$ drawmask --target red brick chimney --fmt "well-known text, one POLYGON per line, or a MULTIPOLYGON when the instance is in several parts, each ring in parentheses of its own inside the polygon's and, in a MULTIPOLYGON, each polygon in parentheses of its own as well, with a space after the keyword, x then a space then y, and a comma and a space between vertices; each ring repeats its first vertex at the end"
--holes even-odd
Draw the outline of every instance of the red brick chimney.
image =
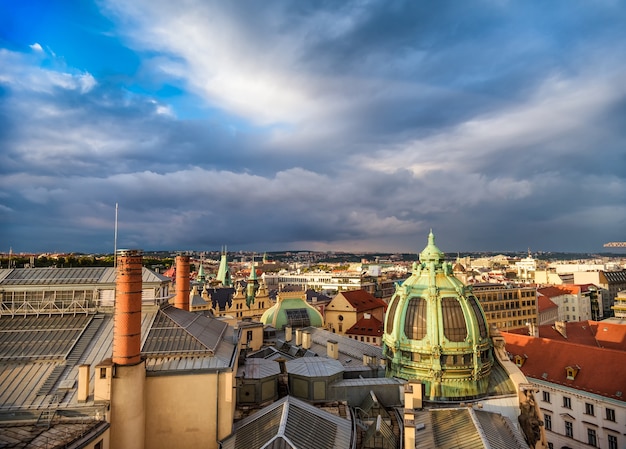
POLYGON ((141 335, 142 277, 142 254, 140 250, 118 250, 117 257, 116 290, 114 321, 113 352, 112 362, 119 365, 137 365, 141 360, 140 353, 141 335))
POLYGON ((189 311, 190 280, 190 256, 176 256, 176 288, 175 307, 189 311))

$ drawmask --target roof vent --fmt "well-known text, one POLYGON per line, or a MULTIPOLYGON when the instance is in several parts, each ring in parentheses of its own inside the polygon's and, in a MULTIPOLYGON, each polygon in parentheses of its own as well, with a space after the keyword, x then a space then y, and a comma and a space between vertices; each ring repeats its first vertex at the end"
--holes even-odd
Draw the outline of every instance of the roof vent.
POLYGON ((617 391, 616 394, 617 397, 622 397, 622 393, 623 395, 622 391, 617 391))
POLYGON ((544 379, 547 379, 548 377, 547 371, 546 373, 545 371, 542 375, 543 380, 544 379))

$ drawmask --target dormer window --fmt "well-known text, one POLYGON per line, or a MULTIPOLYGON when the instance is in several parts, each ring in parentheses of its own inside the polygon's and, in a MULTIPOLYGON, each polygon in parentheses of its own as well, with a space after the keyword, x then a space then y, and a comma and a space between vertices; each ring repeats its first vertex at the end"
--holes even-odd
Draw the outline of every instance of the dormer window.
POLYGON ((574 380, 580 369, 581 368, 577 365, 573 366, 567 366, 566 369, 566 378, 569 380, 574 380))
POLYGON ((515 364, 519 367, 522 367, 528 357, 525 353, 524 355, 516 355, 514 356, 514 360, 515 364))

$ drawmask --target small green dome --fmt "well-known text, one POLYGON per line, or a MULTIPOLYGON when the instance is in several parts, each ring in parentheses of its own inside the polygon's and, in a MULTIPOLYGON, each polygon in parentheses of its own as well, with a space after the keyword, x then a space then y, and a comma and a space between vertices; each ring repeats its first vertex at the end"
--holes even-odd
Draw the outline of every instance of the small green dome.
POLYGON ((305 301, 301 296, 302 292, 279 292, 278 301, 274 305, 264 312, 261 318, 261 322, 265 325, 270 325, 277 329, 282 329, 289 324, 294 328, 299 327, 306 327, 310 326, 319 327, 323 326, 323 318, 320 312, 305 301))
POLYGON ((479 397, 487 394, 489 379, 494 360, 484 312, 478 300, 462 282, 453 276, 451 264, 444 262, 445 255, 435 244, 434 236, 431 230, 427 245, 420 255, 420 264, 414 264, 412 275, 400 285, 396 285, 396 290, 389 303, 383 338, 383 353, 387 360, 387 376, 420 380, 425 386, 425 399, 433 401, 456 401, 479 397))

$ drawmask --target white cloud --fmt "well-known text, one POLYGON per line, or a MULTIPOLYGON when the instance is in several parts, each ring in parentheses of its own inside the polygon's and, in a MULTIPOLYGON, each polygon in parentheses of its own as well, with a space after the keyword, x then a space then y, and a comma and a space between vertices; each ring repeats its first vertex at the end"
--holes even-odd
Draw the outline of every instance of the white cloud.
POLYGON ((37 52, 43 52, 43 49, 39 43, 34 43, 29 46, 31 49, 37 52))

